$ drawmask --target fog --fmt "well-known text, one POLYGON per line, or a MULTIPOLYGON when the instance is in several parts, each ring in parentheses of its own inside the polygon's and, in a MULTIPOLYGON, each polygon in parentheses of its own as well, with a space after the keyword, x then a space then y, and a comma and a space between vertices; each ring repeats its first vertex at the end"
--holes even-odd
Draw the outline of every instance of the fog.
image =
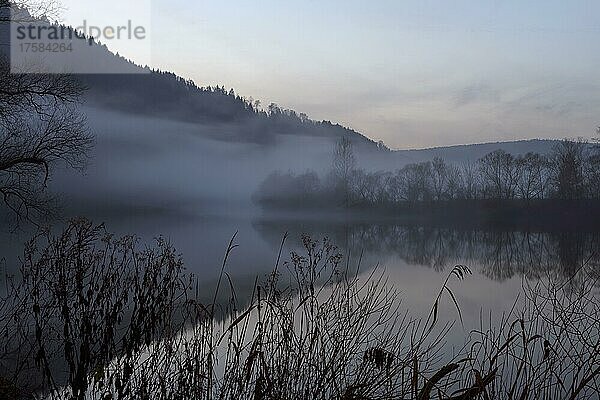
MULTIPOLYGON (((88 107, 84 109, 89 125, 96 138, 95 147, 89 159, 89 164, 83 174, 76 171, 59 170, 52 180, 51 188, 65 197, 72 206, 116 207, 121 206, 157 207, 197 209, 219 204, 238 208, 242 205, 249 206, 251 195, 261 180, 275 169, 299 171, 310 169, 323 172, 329 167, 333 140, 303 136, 280 135, 275 143, 267 145, 220 141, 208 138, 217 127, 207 124, 195 124, 130 115, 88 107)), ((219 130, 225 129, 220 123, 219 130)))
MULTIPOLYGON (((253 209, 251 197, 261 181, 274 170, 302 172, 310 169, 324 176, 330 169, 335 137, 306 136, 299 132, 278 134, 268 143, 249 143, 241 137, 239 124, 233 123, 190 123, 169 119, 122 113, 86 105, 83 109, 96 142, 84 173, 67 169, 58 170, 52 178, 50 189, 62 198, 67 210, 83 212, 93 207, 94 212, 122 209, 130 212, 148 210, 203 212, 217 208, 230 214, 253 209)), ((552 141, 528 141, 509 143, 394 152, 377 152, 366 146, 356 146, 355 150, 358 166, 368 171, 383 170, 394 170, 409 163, 430 160, 436 156, 446 157, 450 162, 475 161, 492 149, 502 148, 514 154, 536 151, 545 153, 551 149, 552 141)))

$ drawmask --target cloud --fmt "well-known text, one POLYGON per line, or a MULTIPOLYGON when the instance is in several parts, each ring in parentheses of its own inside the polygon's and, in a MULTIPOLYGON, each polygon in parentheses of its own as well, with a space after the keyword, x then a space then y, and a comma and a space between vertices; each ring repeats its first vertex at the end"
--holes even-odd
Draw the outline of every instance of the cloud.
POLYGON ((500 99, 500 91, 485 83, 475 83, 467 86, 461 89, 454 97, 454 106, 459 107, 469 105, 475 103, 480 103, 484 102, 489 103, 497 103, 500 99))

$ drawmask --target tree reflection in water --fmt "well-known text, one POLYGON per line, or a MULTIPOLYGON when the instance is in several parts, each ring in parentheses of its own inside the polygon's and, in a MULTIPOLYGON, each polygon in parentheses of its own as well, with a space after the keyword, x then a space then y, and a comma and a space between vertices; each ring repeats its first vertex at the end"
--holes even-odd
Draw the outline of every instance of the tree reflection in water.
POLYGON ((576 231, 546 232, 489 230, 462 230, 444 227, 407 226, 382 223, 325 223, 321 222, 303 223, 293 221, 265 220, 255 221, 254 226, 266 241, 274 245, 281 240, 282 233, 289 232, 291 238, 299 238, 304 232, 314 237, 327 236, 352 256, 358 257, 360 252, 377 262, 391 256, 399 257, 409 264, 426 266, 440 271, 457 264, 477 266, 482 274, 497 281, 503 281, 519 276, 534 280, 549 276, 564 280, 583 279, 580 272, 600 277, 600 232, 580 232, 576 231))

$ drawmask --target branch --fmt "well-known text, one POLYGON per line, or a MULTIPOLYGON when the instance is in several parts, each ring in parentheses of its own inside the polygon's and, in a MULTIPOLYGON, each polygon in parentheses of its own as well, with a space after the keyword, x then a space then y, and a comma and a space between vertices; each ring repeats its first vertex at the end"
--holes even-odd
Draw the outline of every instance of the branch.
POLYGON ((44 167, 45 173, 44 184, 46 184, 49 176, 49 167, 48 163, 45 159, 37 157, 24 157, 20 158, 8 161, 9 162, 0 163, 0 171, 7 171, 20 165, 28 165, 26 164, 35 165, 40 165, 44 167))

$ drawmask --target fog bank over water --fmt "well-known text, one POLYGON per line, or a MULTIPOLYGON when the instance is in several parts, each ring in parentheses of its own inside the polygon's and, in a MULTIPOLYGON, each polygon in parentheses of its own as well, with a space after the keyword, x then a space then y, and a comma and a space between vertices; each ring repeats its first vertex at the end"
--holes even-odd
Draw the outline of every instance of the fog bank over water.
POLYGON ((227 200, 231 203, 250 203, 250 196, 263 178, 275 169, 300 171, 310 169, 323 172, 330 166, 330 157, 333 141, 323 138, 314 138, 298 136, 281 136, 274 145, 223 142, 206 138, 207 134, 217 128, 211 125, 189 124, 161 119, 148 118, 95 109, 86 109, 89 124, 96 137, 96 144, 84 175, 74 172, 61 172, 53 179, 52 186, 71 201, 89 204, 121 202, 125 204, 134 204, 171 207, 180 204, 188 205, 227 200))
MULTIPOLYGON (((215 205, 228 205, 228 213, 250 205, 252 195, 265 177, 275 170, 301 172, 311 169, 324 176, 330 169, 335 138, 279 134, 271 144, 215 140, 215 132, 225 135, 229 129, 239 135, 239 127, 225 124, 191 123, 133 115, 85 106, 88 123, 96 141, 88 166, 83 175, 75 171, 59 171, 53 178, 49 188, 58 193, 71 210, 79 207, 96 208, 156 208, 196 210, 215 205)), ((354 146, 358 165, 368 171, 394 170, 409 163, 430 160, 436 156, 444 157, 450 162, 475 161, 488 152, 500 148, 517 155, 531 151, 546 153, 553 147, 553 141, 525 141, 518 142, 392 152, 378 152, 366 146, 354 146)))

